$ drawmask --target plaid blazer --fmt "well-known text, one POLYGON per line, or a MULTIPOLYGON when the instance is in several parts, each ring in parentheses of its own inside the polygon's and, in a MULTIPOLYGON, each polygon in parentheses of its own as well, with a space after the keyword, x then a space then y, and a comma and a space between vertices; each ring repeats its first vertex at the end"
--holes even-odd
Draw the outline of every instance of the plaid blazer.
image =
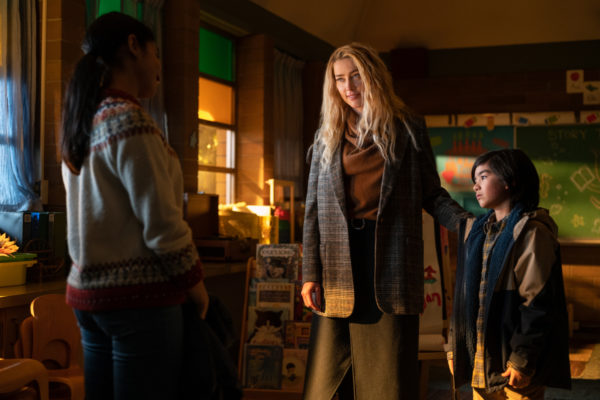
MULTIPOLYGON (((424 295, 422 212, 423 208, 450 230, 457 230, 460 219, 469 215, 449 195, 441 186, 424 121, 421 117, 413 117, 406 122, 415 135, 416 143, 411 142, 405 123, 398 123, 395 151, 396 161, 385 161, 376 224, 375 261, 375 293, 378 306, 384 313, 401 314, 419 314, 423 311, 424 295)), ((321 315, 332 317, 347 317, 352 313, 354 305, 354 292, 349 244, 347 210, 340 145, 328 169, 321 167, 322 145, 315 140, 312 150, 312 158, 308 183, 303 234, 303 282, 320 282, 323 289, 324 307, 321 315)))

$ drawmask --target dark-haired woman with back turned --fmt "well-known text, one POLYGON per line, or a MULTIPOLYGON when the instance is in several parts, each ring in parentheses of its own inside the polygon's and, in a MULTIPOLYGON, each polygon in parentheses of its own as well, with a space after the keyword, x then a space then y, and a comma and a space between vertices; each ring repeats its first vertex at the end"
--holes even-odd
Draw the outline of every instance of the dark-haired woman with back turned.
POLYGON ((137 99, 152 97, 159 82, 160 63, 153 33, 143 24, 125 14, 109 13, 95 20, 88 29, 82 47, 85 54, 77 64, 66 93, 63 113, 62 132, 63 180, 66 188, 69 250, 73 263, 68 277, 66 299, 75 311, 80 327, 84 352, 86 399, 177 399, 182 358, 182 316, 180 304, 189 296, 197 305, 201 317, 205 315, 208 303, 200 261, 182 213, 183 179, 178 159, 151 118, 142 108, 137 99))

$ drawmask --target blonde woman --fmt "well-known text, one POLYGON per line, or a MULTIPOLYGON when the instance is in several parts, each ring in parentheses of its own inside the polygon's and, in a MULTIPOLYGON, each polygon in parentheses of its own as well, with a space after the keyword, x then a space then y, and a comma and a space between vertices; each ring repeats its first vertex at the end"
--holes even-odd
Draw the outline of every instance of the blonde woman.
POLYGON ((325 74, 320 126, 312 148, 312 159, 307 193, 303 240, 304 249, 302 297, 305 305, 314 311, 305 386, 305 399, 332 399, 350 369, 352 374, 355 399, 418 399, 417 363, 419 318, 423 305, 423 274, 422 207, 450 229, 455 230, 460 219, 468 215, 441 186, 423 119, 412 114, 394 93, 390 73, 373 48, 356 43, 337 48, 330 57, 325 74))

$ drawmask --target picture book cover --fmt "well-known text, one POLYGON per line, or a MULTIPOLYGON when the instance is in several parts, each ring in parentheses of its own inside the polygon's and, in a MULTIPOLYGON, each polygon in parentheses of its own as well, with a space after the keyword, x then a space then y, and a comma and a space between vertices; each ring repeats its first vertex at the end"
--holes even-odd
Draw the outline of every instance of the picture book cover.
POLYGON ((305 309, 304 303, 301 295, 301 291, 302 287, 301 282, 296 282, 295 286, 294 301, 294 314, 292 319, 295 320, 303 320, 304 309, 305 309))
POLYGON ((293 319, 295 309, 294 305, 295 299, 295 283, 265 282, 258 282, 256 290, 256 306, 260 308, 284 308, 288 310, 288 316, 293 319))
POLYGON ((283 346, 284 338, 284 322, 289 319, 289 308, 261 308, 253 306, 248 308, 247 333, 247 338, 246 342, 253 344, 272 345, 276 345, 283 346))
POLYGON ((256 295, 257 287, 258 283, 265 282, 276 282, 285 283, 290 281, 286 279, 272 279, 263 277, 263 278, 252 277, 249 282, 248 297, 248 306, 256 306, 256 295))
POLYGON ((248 388, 275 389, 281 389, 282 367, 282 362, 283 350, 281 346, 260 345, 246 344, 244 355, 245 364, 244 373, 244 386, 248 388))
POLYGON ((308 350, 292 349, 283 349, 282 367, 281 376, 281 389, 297 392, 302 392, 304 383, 308 350))
POLYGON ((307 349, 310 336, 310 331, 311 323, 302 321, 285 321, 285 327, 284 346, 288 348, 307 349))
POLYGON ((291 281, 298 281, 298 273, 300 262, 300 244, 262 244, 257 246, 257 277, 264 277, 274 279, 279 279, 284 278, 291 281))

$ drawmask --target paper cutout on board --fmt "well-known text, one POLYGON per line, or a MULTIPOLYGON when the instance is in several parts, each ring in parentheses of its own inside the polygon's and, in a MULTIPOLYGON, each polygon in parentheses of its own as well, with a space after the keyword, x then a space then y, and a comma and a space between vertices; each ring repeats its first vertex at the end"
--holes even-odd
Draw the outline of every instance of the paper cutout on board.
POLYGON ((542 125, 559 125, 572 124, 576 123, 575 112, 537 112, 533 113, 513 113, 513 124, 519 126, 542 125))
POLYGON ((600 81, 587 81, 589 82, 584 82, 583 87, 583 105, 589 105, 600 104, 600 81))
POLYGON ((581 111, 580 114, 580 120, 585 123, 588 124, 595 124, 600 123, 600 111, 581 111))
POLYGON ((596 218, 594 221, 592 229, 592 232, 596 234, 600 235, 600 218, 596 218))
POLYGON ((583 70, 566 70, 566 93, 579 93, 583 92, 584 72, 583 70))
POLYGON ((479 127, 487 127, 488 130, 493 130, 495 126, 506 126, 511 124, 510 117, 510 113, 484 113, 480 114, 458 114, 456 117, 457 122, 456 125, 460 127, 470 128, 479 127))

